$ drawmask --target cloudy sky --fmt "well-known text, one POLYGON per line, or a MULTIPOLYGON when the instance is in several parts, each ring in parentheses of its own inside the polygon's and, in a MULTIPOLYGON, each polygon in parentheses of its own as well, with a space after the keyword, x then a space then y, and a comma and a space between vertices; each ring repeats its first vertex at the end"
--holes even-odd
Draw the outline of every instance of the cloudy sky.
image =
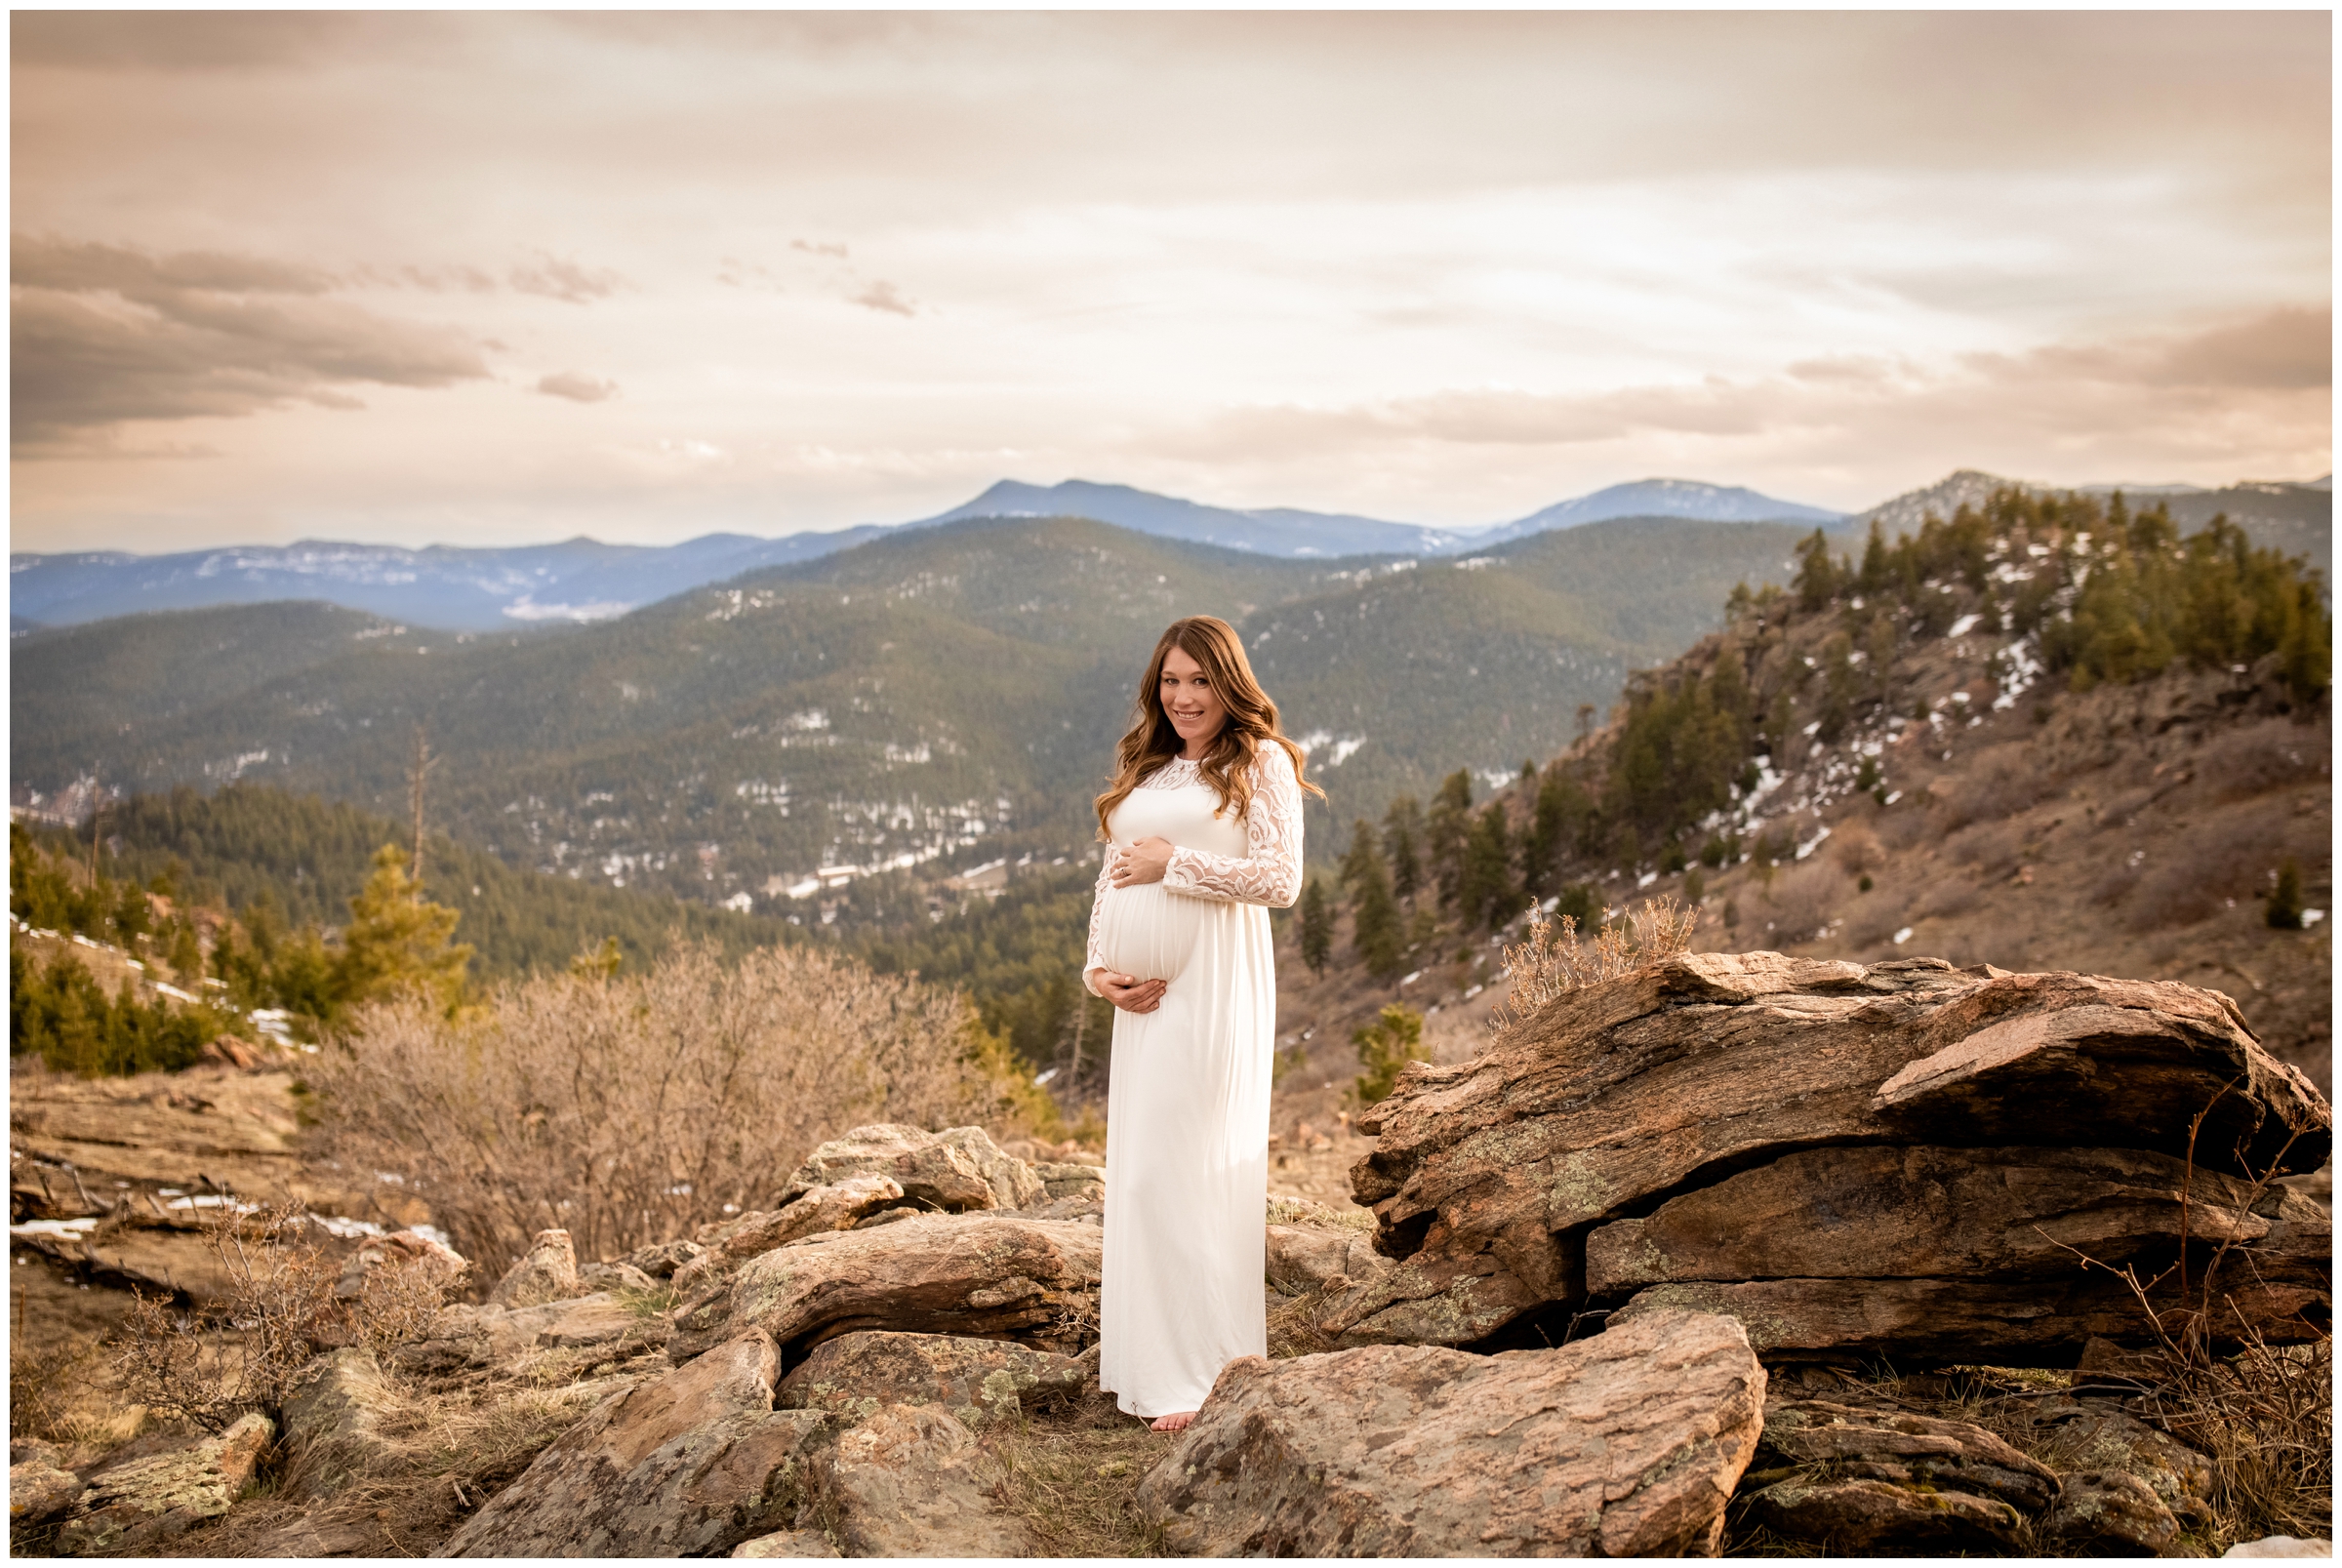
POLYGON ((932 514, 1000 478, 1115 480, 1225 504, 1308 506, 1446 525, 1492 523, 1627 478, 1690 476, 1852 510, 1965 466, 2058 483, 2310 478, 2330 468, 2330 19, 2325 15, 527 15, 18 14, 12 18, 12 547, 166 549, 310 538, 488 544, 569 538, 666 542, 719 529, 769 535, 932 514))

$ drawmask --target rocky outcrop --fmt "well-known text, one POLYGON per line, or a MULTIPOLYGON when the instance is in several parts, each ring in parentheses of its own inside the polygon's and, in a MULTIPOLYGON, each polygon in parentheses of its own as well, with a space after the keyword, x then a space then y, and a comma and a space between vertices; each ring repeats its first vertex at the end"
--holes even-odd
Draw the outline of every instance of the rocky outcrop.
POLYGON ((892 1177, 868 1171, 807 1189, 778 1211, 751 1215, 703 1232, 697 1239, 723 1258, 737 1262, 818 1232, 852 1228, 856 1222, 880 1209, 896 1206, 905 1200, 905 1190, 892 1177))
POLYGON ((755 1538, 734 1548, 729 1555, 734 1558, 838 1558, 841 1554, 826 1534, 817 1530, 788 1530, 755 1538))
POLYGON ((664 1319, 648 1316, 613 1294, 596 1293, 511 1310, 460 1305, 441 1309, 424 1337, 400 1347, 392 1355, 396 1364, 410 1371, 438 1372, 509 1364, 532 1352, 609 1346, 615 1355, 631 1342, 638 1345, 662 1343, 669 1331, 664 1319))
POLYGON ((1138 1504, 1177 1551, 1213 1555, 1670 1555, 1716 1550, 1726 1501, 1756 1444, 1765 1378, 1737 1323, 1714 1315, 1659 1314, 1561 1348, 1476 1357, 1441 1347, 1372 1347, 1278 1362, 1248 1357, 1230 1363, 1187 1434, 1143 1480, 1138 1504))
POLYGON ((331 1352, 307 1368, 284 1399, 281 1412, 284 1445, 290 1457, 283 1492, 297 1500, 330 1496, 341 1490, 382 1444, 382 1426, 396 1402, 372 1350, 351 1347, 331 1352))
POLYGON ((921 1208, 955 1213, 971 1210, 1024 1208, 1042 1196, 1046 1188, 1031 1165, 1003 1152, 980 1127, 951 1128, 938 1134, 909 1125, 875 1124, 851 1130, 841 1138, 819 1146, 791 1176, 781 1196, 784 1206, 820 1186, 834 1186, 850 1176, 868 1174, 887 1177, 898 1183, 907 1201, 921 1208))
POLYGON ((1033 1165, 1034 1173, 1043 1185, 1047 1202, 1070 1198, 1103 1200, 1106 1174, 1103 1166, 1056 1161, 1043 1161, 1033 1165))
POLYGON ((987 1214, 918 1216, 888 1226, 819 1234, 749 1260, 735 1275, 676 1308, 669 1356, 681 1363, 751 1325, 771 1335, 793 1359, 826 1340, 858 1331, 881 1330, 1026 1340, 1058 1349, 1075 1349, 1095 1316, 1103 1236, 1096 1226, 987 1214))
POLYGON ((9 1483, 9 1511, 12 1522, 34 1523, 53 1517, 77 1502, 83 1490, 80 1478, 67 1465, 62 1449, 36 1438, 12 1439, 9 1483))
POLYGON ((937 1405, 973 1430, 1018 1414, 1044 1401, 1076 1397, 1096 1379, 1096 1368, 1087 1361, 1004 1341, 914 1333, 860 1332, 824 1342, 782 1382, 776 1401, 783 1407, 820 1409, 854 1423, 888 1405, 937 1405))
POLYGON ((2085 1471, 2066 1475, 2062 1494, 2043 1522, 2043 1533, 2069 1554, 2142 1557, 2159 1556, 2179 1535, 2180 1523, 2144 1481, 2123 1471, 2085 1471))
POLYGON ((1902 1412, 1855 1409, 1822 1400, 1779 1404, 1764 1415, 1763 1437, 1735 1508, 1749 1521, 1795 1540, 1812 1543, 1835 1554, 1869 1555, 1969 1552, 2020 1552, 2028 1524, 2060 1497, 2057 1474, 1976 1426, 1902 1412))
POLYGON ((168 1440, 157 1450, 136 1442, 92 1473, 71 1513, 58 1529, 58 1550, 68 1555, 139 1551, 164 1543, 204 1521, 225 1513, 249 1482, 275 1433, 275 1425, 257 1411, 241 1418, 221 1434, 195 1439, 168 1440))
POLYGON ((802 1497, 808 1447, 828 1419, 816 1412, 774 1410, 771 1400, 781 1358, 770 1337, 751 1329, 686 1366, 610 1397, 540 1454, 528 1469, 462 1527, 442 1550, 446 1556, 671 1556, 715 1554, 791 1524, 802 1497))
POLYGON ((580 1283, 573 1241, 567 1229, 546 1229, 535 1234, 530 1250, 506 1271, 487 1298, 486 1306, 506 1310, 534 1307, 586 1293, 580 1283))
POLYGON ((1269 1225, 1266 1237, 1266 1282, 1285 1296, 1298 1298, 1319 1290, 1338 1277, 1350 1282, 1370 1280, 1390 1270, 1392 1264, 1374 1251, 1370 1232, 1313 1226, 1269 1225))
POLYGON ((2215 1330, 2283 1341, 2314 1337, 2331 1309, 2324 1214, 2249 1186, 2272 1171, 2314 1171, 2330 1152, 2331 1111, 2305 1077, 2262 1052, 2225 996, 2174 984, 1958 969, 1929 958, 1871 966, 1755 953, 1679 955, 1649 972, 1557 997, 1482 1058, 1454 1066, 1415 1065, 1358 1126, 1379 1141, 1353 1172, 1353 1194, 1377 1214, 1376 1250, 1394 1266, 1324 1297, 1316 1327, 1342 1342, 1470 1344, 1533 1311, 1559 1328, 1573 1311, 1691 1309, 1740 1312, 1764 1353, 1949 1352, 2074 1356, 2088 1336, 2136 1341, 2144 1325, 2097 1285, 2049 1288, 2077 1263, 2056 1241, 2158 1266, 2177 1250, 2191 1135, 2196 1174, 2189 1231, 2254 1249, 2235 1320, 2215 1330))
POLYGON ((849 1555, 861 1557, 1004 1557, 1029 1555, 1031 1547, 1022 1526, 999 1511, 989 1497, 994 1476, 967 1427, 939 1406, 894 1406, 878 1410, 813 1458, 814 1508, 849 1555))

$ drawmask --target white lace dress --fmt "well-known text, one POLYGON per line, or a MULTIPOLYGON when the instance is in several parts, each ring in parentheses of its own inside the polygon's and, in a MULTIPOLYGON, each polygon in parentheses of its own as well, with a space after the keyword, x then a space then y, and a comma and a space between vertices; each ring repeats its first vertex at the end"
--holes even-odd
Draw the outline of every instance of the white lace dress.
POLYGON ((1279 747, 1266 746, 1254 766, 1252 801, 1243 820, 1213 817, 1218 796, 1191 762, 1174 761, 1141 784, 1112 814, 1092 916, 1084 983, 1094 991, 1100 968, 1168 983, 1161 1004, 1151 1014, 1115 1013, 1110 1086, 1105 1214, 1101 1382, 1125 1412, 1149 1418, 1199 1408, 1228 1360, 1266 1353, 1264 1224, 1275 1012, 1273 957, 1267 906, 1291 906, 1301 887, 1301 796, 1291 760, 1279 747), (1178 846, 1161 883, 1116 888, 1110 881, 1115 851, 1151 835, 1178 846))

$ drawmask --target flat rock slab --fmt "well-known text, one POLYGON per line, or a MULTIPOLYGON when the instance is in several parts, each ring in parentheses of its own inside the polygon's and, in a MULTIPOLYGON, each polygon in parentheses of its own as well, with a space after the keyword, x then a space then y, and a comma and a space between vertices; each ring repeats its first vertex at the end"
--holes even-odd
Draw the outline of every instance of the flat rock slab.
POLYGON ((795 1358, 826 1340, 859 1331, 881 1330, 981 1337, 1052 1338, 1052 1331, 1093 1314, 1101 1273, 1102 1230, 1096 1226, 987 1214, 920 1216, 881 1226, 828 1233, 753 1258, 725 1283, 677 1308, 669 1357, 681 1362, 745 1327, 760 1327, 795 1358))
POLYGON ((460 1305, 442 1309, 426 1337, 399 1347, 392 1359, 414 1371, 439 1371, 505 1364, 537 1351, 609 1345, 615 1347, 631 1336, 653 1344, 667 1328, 657 1318, 646 1318, 614 1295, 597 1293, 511 1310, 460 1305))
POLYGON ((1371 1347, 1274 1362, 1248 1356, 1230 1363, 1188 1432, 1143 1480, 1138 1504, 1175 1550, 1195 1555, 1360 1556, 1671 1555, 1716 1551, 1726 1503, 1758 1439, 1765 1378, 1737 1324, 1712 1315, 1664 1313, 1561 1348, 1476 1356, 1437 1347, 1371 1347))
POLYGON ((827 1422, 820 1413, 771 1408, 780 1353, 768 1336, 752 1329, 685 1366, 607 1399, 545 1450, 523 1474, 463 1526, 441 1550, 446 1557, 710 1555, 791 1523, 802 1493, 807 1449, 827 1422))
POLYGON ((225 1513, 251 1479, 276 1430, 267 1416, 254 1412, 239 1419, 222 1433, 111 1461, 94 1472, 71 1516, 60 1527, 58 1546, 63 1555, 134 1551, 165 1542, 203 1521, 225 1513))
POLYGON ((1657 1283, 1819 1277, 2046 1277, 2074 1273, 2079 1251, 2114 1266, 2153 1258, 2148 1273, 2159 1271, 2185 1232, 2206 1244, 2236 1243, 2249 1250, 2252 1274, 2315 1284, 2330 1276, 2330 1220, 2314 1201, 2280 1187, 2256 1189, 2235 1177, 2189 1169, 2182 1158, 2137 1149, 1878 1146, 1805 1149, 1672 1199, 1648 1217, 1599 1226, 1587 1238, 1586 1284, 1591 1295, 1608 1298, 1657 1283))
POLYGON ((734 1558, 837 1558, 842 1555, 825 1533, 817 1530, 789 1530, 752 1539, 734 1548, 729 1555, 734 1558))
POLYGON ((949 1212, 988 1209, 1022 1209, 1047 1195, 1045 1184, 1031 1165, 1001 1150, 981 1127, 958 1127, 936 1133, 903 1124, 874 1124, 851 1130, 841 1138, 819 1146, 790 1178, 781 1196, 785 1205, 817 1186, 837 1184, 853 1175, 873 1174, 898 1182, 906 1198, 922 1207, 949 1212))
MULTIPOLYGON (((1752 1345, 1766 1358, 1811 1358, 1847 1362, 1885 1354, 1911 1366, 2023 1355, 2022 1366, 2072 1365, 2092 1338, 2138 1345, 2149 1338, 2142 1312, 2128 1287, 2098 1270, 2060 1279, 2004 1282, 1953 1279, 1791 1279, 1657 1285, 1639 1292, 1608 1319, 1614 1325, 1652 1311, 1683 1309, 1730 1314, 1745 1325, 1752 1345)), ((2210 1327, 2214 1343, 2229 1347, 2255 1333, 2273 1343, 2303 1343, 2321 1338, 2330 1320, 2331 1290, 2279 1283, 2251 1285, 2225 1290, 2210 1327)), ((2181 1311, 2180 1303, 2158 1290, 2158 1310, 2181 1311)))
POLYGON ((776 1402, 783 1408, 814 1408, 855 1423, 889 1405, 939 1405, 973 1430, 1015 1415, 1049 1398, 1078 1397, 1097 1378, 1092 1363, 1005 1341, 912 1333, 860 1332, 824 1342, 780 1384, 776 1402))
POLYGON ((849 1555, 859 1557, 1013 1557, 1030 1554, 1030 1543, 1022 1526, 999 1511, 990 1499, 993 1476, 967 1427, 939 1406, 889 1406, 838 1436, 834 1445, 816 1454, 813 1465, 814 1507, 832 1521, 830 1528, 849 1555))
POLYGON ((1747 1518, 1778 1534, 1841 1553, 1981 1551, 2006 1553, 2022 1550, 2025 1527, 2060 1495, 2056 1473, 1977 1426, 1906 1413, 1809 1400, 1781 1403, 1766 1412, 1761 1442, 1737 1505, 1747 1518))
POLYGON ((1415 1065, 1358 1124, 1378 1145, 1352 1172, 1353 1197, 1377 1213, 1376 1250, 1405 1266, 1353 1291, 1327 1325, 1354 1336, 1470 1343, 1534 1307, 1575 1307, 1586 1300, 1582 1233, 1658 1199, 1804 1148, 1852 1144, 2065 1145, 2084 1126, 2093 1145, 2184 1154, 2195 1113, 2214 1107, 2196 1150, 2199 1169, 2316 1169, 2331 1147, 2331 1111, 2305 1077, 2260 1051, 2224 996, 2174 984, 1955 969, 1938 959, 1909 959, 1871 966, 1754 953, 1679 955, 1651 972, 1557 997, 1487 1055, 1455 1066, 1415 1065))

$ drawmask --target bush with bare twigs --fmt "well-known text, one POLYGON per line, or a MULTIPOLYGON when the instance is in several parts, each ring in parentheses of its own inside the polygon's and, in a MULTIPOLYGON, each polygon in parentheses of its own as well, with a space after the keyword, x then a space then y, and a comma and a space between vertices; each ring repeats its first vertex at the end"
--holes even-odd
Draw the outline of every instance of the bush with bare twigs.
MULTIPOLYGON (((2256 1285, 2252 1246, 2231 1235, 2192 1267, 2189 1233, 2199 1133, 2230 1086, 2192 1120, 2181 1195, 2181 1245, 2173 1262, 2151 1275, 2135 1266, 2114 1266, 2068 1246, 2085 1269, 2099 1269, 2123 1281, 2137 1305, 2150 1343, 2139 1372, 2140 1403, 2154 1424, 2206 1456, 2212 1464, 2215 1533, 2227 1543, 2281 1534, 2307 1538, 2330 1535, 2332 1482, 2332 1340, 2322 1333, 2310 1344, 2273 1347, 2234 1304, 2234 1293, 2256 1285)), ((2291 1139, 2252 1181, 2244 1207, 2255 1208, 2283 1168, 2291 1139)))
POLYGON ((311 1240, 314 1222, 295 1205, 228 1215, 209 1228, 206 1238, 228 1287, 221 1297, 182 1309, 168 1296, 138 1292, 115 1342, 114 1366, 126 1399, 208 1429, 223 1430, 245 1412, 277 1408, 295 1378, 321 1352, 345 1346, 386 1347, 420 1336, 438 1311, 457 1271, 430 1259, 371 1268, 343 1289, 342 1266, 311 1240))
POLYGON ((542 1228, 569 1229, 582 1258, 610 1257, 683 1234, 727 1213, 772 1207, 792 1169, 818 1142, 858 1124, 886 1120, 930 1126, 1014 1120, 1018 1083, 998 1040, 983 1031, 960 997, 809 947, 760 950, 728 964, 709 946, 682 948, 640 977, 610 976, 588 967, 508 985, 454 1019, 417 999, 388 1002, 363 1013, 310 1072, 329 1147, 347 1164, 401 1175, 486 1280, 496 1279, 542 1228))
POLYGON ((1673 956, 1687 951, 1701 912, 1665 897, 1650 901, 1632 912, 1624 924, 1601 925, 1591 942, 1581 942, 1574 917, 1564 914, 1556 924, 1536 907, 1529 912, 1527 942, 1504 948, 1504 965, 1512 981, 1509 995, 1494 1011, 1491 1023, 1499 1038, 1512 1033, 1548 1001, 1565 993, 1651 969, 1673 956))

